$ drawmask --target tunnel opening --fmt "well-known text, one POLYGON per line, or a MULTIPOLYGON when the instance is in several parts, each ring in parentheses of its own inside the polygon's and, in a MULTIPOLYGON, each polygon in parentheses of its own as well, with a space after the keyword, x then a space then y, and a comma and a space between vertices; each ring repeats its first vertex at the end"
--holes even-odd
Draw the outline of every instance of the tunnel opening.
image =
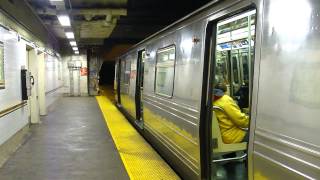
POLYGON ((102 86, 112 86, 114 81, 115 69, 115 62, 113 61, 104 61, 102 65, 99 74, 100 79, 99 81, 99 85, 102 86))

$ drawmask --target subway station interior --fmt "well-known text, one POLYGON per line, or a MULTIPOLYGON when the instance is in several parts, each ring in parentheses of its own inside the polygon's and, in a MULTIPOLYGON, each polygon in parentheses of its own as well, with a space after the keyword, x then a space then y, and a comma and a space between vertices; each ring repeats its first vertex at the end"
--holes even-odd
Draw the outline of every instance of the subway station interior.
POLYGON ((179 180, 247 180, 320 179, 320 60, 320 0, 314 0, 137 0, 0 0, 0 180, 179 180))

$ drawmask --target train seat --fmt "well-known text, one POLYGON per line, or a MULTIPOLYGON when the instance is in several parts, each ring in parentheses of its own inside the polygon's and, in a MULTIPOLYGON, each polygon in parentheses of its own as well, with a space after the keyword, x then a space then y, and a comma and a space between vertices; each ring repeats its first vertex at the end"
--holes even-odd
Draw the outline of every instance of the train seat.
MULTIPOLYGON (((236 152, 241 152, 246 151, 247 147, 247 142, 237 143, 227 144, 223 142, 221 134, 220 129, 217 118, 214 113, 212 117, 212 128, 213 148, 213 153, 214 157, 220 156, 222 155, 231 153, 236 152)), ((216 106, 213 106, 213 111, 220 111, 224 112, 225 111, 221 108, 216 106)), ((242 158, 246 157, 246 154, 241 156, 233 158, 230 160, 244 159, 242 158)), ((219 161, 229 160, 231 159, 229 158, 227 159, 220 159, 219 161)))

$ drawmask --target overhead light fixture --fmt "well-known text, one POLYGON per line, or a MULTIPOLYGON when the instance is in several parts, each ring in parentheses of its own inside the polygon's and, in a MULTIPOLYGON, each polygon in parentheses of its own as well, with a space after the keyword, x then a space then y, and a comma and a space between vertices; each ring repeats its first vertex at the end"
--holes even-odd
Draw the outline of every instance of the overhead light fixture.
POLYGON ((65 34, 68 39, 74 39, 74 33, 72 32, 66 32, 65 34))
POLYGON ((59 21, 62 26, 71 26, 70 21, 70 20, 69 16, 64 14, 65 15, 59 15, 57 16, 59 21))
POLYGON ((78 51, 78 47, 73 47, 74 52, 75 51, 78 51))
POLYGON ((79 51, 75 51, 75 54, 79 54, 79 51))
POLYGON ((70 45, 73 46, 77 46, 76 41, 70 41, 70 45))
POLYGON ((62 0, 49 0, 51 4, 57 6, 57 5, 60 6, 64 6, 64 1, 62 0))

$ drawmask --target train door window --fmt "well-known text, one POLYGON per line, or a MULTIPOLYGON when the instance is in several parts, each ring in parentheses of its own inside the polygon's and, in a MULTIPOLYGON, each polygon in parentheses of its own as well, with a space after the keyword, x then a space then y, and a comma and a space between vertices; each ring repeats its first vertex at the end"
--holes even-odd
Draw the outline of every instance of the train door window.
POLYGON ((4 72, 4 47, 3 42, 0 41, 0 89, 3 89, 5 85, 4 72))
POLYGON ((168 97, 172 97, 173 91, 174 76, 175 60, 175 46, 171 46, 169 47, 163 48, 157 51, 156 73, 155 88, 155 93, 164 96, 168 97))
POLYGON ((241 71, 240 69, 241 75, 242 86, 243 85, 248 85, 249 81, 249 69, 248 56, 248 52, 241 52, 241 57, 240 61, 241 67, 240 65, 241 71))
POLYGON ((233 50, 233 51, 231 55, 231 63, 230 61, 232 71, 231 72, 232 78, 231 76, 232 80, 232 84, 233 82, 232 88, 233 86, 232 90, 233 94, 235 91, 236 93, 239 88, 240 84, 240 78, 239 61, 238 52, 237 50, 233 50))
POLYGON ((232 57, 232 67, 233 83, 235 84, 239 84, 239 71, 238 66, 239 68, 238 61, 238 55, 237 53, 233 53, 231 59, 232 57))
POLYGON ((245 162, 249 133, 248 129, 250 119, 249 115, 250 109, 250 100, 251 93, 253 68, 251 68, 253 63, 253 56, 248 56, 249 52, 253 52, 254 47, 255 23, 254 18, 257 11, 253 10, 217 22, 217 33, 213 42, 216 42, 215 54, 213 76, 213 88, 212 101, 213 107, 212 124, 213 152, 212 157, 213 179, 247 179, 247 171, 245 162))

